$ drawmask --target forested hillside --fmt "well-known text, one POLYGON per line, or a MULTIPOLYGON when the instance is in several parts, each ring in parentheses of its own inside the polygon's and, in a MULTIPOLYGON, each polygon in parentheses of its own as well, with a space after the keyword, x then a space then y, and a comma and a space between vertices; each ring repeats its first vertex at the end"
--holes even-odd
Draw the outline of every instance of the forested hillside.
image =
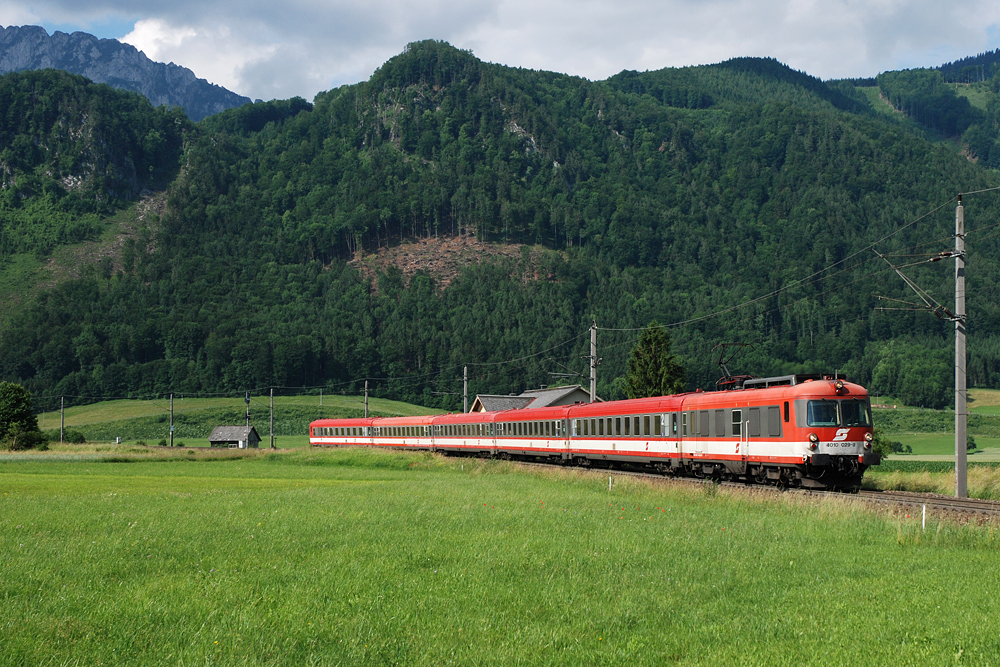
POLYGON ((136 200, 149 185, 168 182, 176 175, 183 133, 191 124, 182 113, 153 108, 142 96, 92 84, 84 78, 53 70, 0 75, 0 256, 23 252, 46 254, 57 245, 81 241, 99 232, 102 217, 136 200))
MULTIPOLYGON (((423 41, 385 64, 369 81, 320 94, 315 100, 260 103, 218 114, 190 129, 164 214, 150 230, 155 242, 131 248, 119 271, 96 272, 40 292, 0 334, 0 378, 24 381, 37 395, 109 396, 311 385, 354 391, 368 377, 379 394, 454 409, 463 365, 470 364, 471 392, 504 393, 551 382, 549 372, 585 372, 591 319, 606 329, 634 329, 655 320, 676 324, 672 339, 693 387, 711 387, 718 375, 711 349, 722 341, 754 343, 732 366, 757 375, 838 369, 911 402, 939 407, 949 400, 951 326, 923 312, 875 312, 877 294, 912 301, 903 284, 867 246, 894 233, 877 248, 901 265, 953 244, 954 194, 1000 185, 998 176, 945 142, 933 142, 906 117, 877 112, 865 92, 845 82, 828 84, 768 59, 739 59, 713 66, 622 73, 604 82, 488 64, 445 44, 423 41), (497 259, 469 267, 443 290, 428 271, 407 281, 391 268, 371 283, 354 267, 368 253, 423 238, 470 234, 482 242, 524 244, 521 260, 497 259), (939 213, 909 224, 942 203, 939 213)), ((968 198, 971 382, 1000 387, 999 239, 974 231, 998 219, 995 193, 968 198)), ((601 331, 599 394, 613 398, 636 331, 601 331)), ((950 303, 952 268, 945 262, 906 269, 937 297, 950 303)))

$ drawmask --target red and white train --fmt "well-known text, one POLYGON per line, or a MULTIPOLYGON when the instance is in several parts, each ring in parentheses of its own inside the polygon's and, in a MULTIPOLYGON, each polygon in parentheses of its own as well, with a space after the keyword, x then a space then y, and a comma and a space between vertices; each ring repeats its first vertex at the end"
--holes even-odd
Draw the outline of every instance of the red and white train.
POLYGON ((428 450, 448 453, 555 461, 582 465, 647 467, 670 474, 827 489, 858 489, 865 469, 880 462, 880 455, 872 451, 873 430, 869 397, 863 387, 832 375, 796 375, 746 380, 741 388, 714 392, 696 392, 650 398, 531 409, 389 418, 321 419, 310 424, 310 445, 322 447, 363 446, 428 450))

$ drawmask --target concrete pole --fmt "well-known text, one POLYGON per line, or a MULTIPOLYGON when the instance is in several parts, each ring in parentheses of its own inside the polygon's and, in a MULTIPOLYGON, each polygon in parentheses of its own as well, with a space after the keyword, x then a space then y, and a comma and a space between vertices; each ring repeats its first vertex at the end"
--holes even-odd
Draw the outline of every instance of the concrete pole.
POLYGON ((368 380, 366 380, 364 389, 365 393, 364 400, 364 417, 367 419, 369 415, 368 398, 368 380))
POLYGON ((955 496, 961 498, 967 497, 967 395, 966 358, 966 320, 964 211, 960 194, 956 214, 955 257, 955 347, 955 440, 956 462, 955 470, 956 478, 955 496))
POLYGON ((463 412, 466 413, 468 412, 468 377, 467 366, 464 366, 463 379, 463 412))
POLYGON ((61 397, 60 416, 60 443, 64 443, 64 397, 61 397))
POLYGON ((172 447, 174 446, 174 408, 173 401, 174 397, 173 394, 170 394, 170 416, 169 439, 169 446, 172 447))
POLYGON ((269 420, 270 440, 270 448, 275 450, 275 441, 273 421, 274 413, 273 386, 270 390, 270 416, 269 420))
POLYGON ((596 400, 597 372, 597 328, 596 321, 593 321, 591 328, 590 372, 590 402, 595 404, 596 400))

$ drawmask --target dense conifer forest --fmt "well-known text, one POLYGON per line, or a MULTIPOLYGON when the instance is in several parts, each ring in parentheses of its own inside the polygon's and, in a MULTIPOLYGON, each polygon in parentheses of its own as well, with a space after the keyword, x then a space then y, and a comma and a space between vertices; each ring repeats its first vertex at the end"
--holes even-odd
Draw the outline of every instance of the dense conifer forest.
MULTIPOLYGON (((469 364, 471 392, 503 393, 554 382, 550 373, 586 373, 590 322, 599 324, 599 395, 615 399, 638 329, 655 320, 671 326, 672 349, 687 370, 688 388, 715 386, 718 343, 753 343, 731 363, 732 370, 759 375, 837 370, 913 404, 941 407, 950 402, 952 325, 923 312, 878 311, 879 296, 915 301, 870 243, 943 302, 951 303, 952 262, 926 263, 927 256, 953 245, 955 194, 1000 186, 997 114, 1000 77, 979 82, 971 93, 933 70, 887 73, 872 81, 824 82, 768 59, 738 59, 716 65, 619 74, 604 81, 492 65, 440 42, 420 42, 386 63, 367 81, 301 99, 250 104, 192 124, 181 113, 153 108, 138 97, 56 72, 0 76, 0 175, 0 255, 13 266, 24 253, 46 262, 64 245, 105 242, 115 251, 87 264, 78 276, 38 283, 0 322, 0 379, 22 382, 37 396, 119 396, 311 386, 355 392, 367 377, 377 394, 445 408, 460 406, 461 368, 469 364), (481 244, 518 244, 521 255, 472 263, 445 287, 431 268, 408 276, 395 267, 366 273, 365 258, 386 248, 452 236, 473 237, 481 244), (141 199, 162 203, 114 241, 112 226, 141 199)), ((970 383, 1000 388, 1000 239, 988 227, 1000 219, 997 193, 967 196, 970 383)))

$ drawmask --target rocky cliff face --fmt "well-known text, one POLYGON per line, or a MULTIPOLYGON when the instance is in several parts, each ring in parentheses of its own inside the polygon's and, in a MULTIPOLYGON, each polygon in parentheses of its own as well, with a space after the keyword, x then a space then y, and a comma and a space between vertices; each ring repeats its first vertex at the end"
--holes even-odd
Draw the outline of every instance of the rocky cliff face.
POLYGON ((0 30, 0 73, 53 68, 85 76, 93 81, 140 93, 157 106, 162 105, 182 107, 189 118, 196 121, 227 109, 250 103, 250 99, 196 77, 191 70, 176 65, 154 62, 132 46, 112 39, 101 39, 83 32, 68 34, 57 31, 50 36, 43 27, 35 26, 11 26, 0 30))

